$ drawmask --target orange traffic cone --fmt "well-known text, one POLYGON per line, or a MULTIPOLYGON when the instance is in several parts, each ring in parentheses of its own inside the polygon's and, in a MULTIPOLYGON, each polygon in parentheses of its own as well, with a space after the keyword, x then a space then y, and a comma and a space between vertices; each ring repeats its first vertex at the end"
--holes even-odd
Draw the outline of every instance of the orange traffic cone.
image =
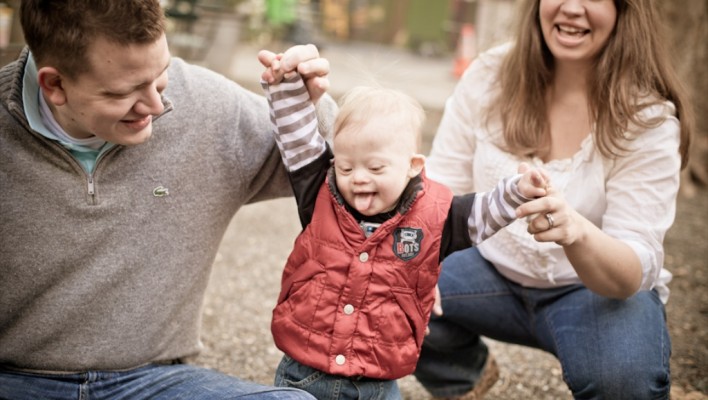
POLYGON ((454 76, 459 79, 471 62, 476 56, 477 51, 476 48, 476 38, 474 28, 472 24, 466 23, 462 27, 457 45, 456 54, 453 71, 454 76))

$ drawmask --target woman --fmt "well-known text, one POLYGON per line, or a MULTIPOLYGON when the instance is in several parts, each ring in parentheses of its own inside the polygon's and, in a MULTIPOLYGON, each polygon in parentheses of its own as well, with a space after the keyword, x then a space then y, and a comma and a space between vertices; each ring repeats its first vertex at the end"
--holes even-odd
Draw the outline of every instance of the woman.
POLYGON ((477 248, 455 253, 445 260, 439 283, 443 315, 432 320, 415 376, 434 395, 476 399, 493 385, 497 369, 478 335, 543 349, 559 357, 566 383, 576 398, 643 399, 668 398, 670 387, 669 363, 670 346, 664 310, 671 274, 663 268, 663 239, 674 218, 680 168, 686 163, 692 120, 686 97, 663 46, 653 0, 525 0, 522 5, 515 43, 492 49, 478 58, 467 70, 446 107, 428 163, 429 176, 460 192, 485 190, 524 161, 545 169, 550 177, 549 196, 525 204, 516 211, 521 219, 477 248))

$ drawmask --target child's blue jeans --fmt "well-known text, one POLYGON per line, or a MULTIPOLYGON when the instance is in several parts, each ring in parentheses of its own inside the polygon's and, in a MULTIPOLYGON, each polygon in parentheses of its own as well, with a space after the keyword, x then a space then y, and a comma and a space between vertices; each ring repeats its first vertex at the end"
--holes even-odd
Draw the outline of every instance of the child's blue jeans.
POLYGON ((565 381, 576 399, 668 399, 670 388, 669 362, 671 346, 666 323, 664 307, 655 291, 643 291, 625 300, 614 300, 597 295, 580 284, 550 289, 538 289, 522 287, 501 276, 476 248, 451 254, 444 262, 439 282, 444 316, 430 319, 431 334, 426 336, 415 376, 434 395, 443 397, 462 394, 470 390, 476 382, 487 357, 487 348, 478 335, 501 341, 539 348, 555 355, 560 361, 565 381))
POLYGON ((142 399, 159 400, 190 400, 223 399, 264 400, 309 400, 313 399, 308 393, 290 388, 278 388, 245 381, 212 370, 188 365, 178 364, 176 365, 151 365, 121 372, 95 371, 62 375, 46 375, 0 370, 0 399, 23 400, 51 399, 58 400, 138 400, 142 399))
POLYGON ((401 396, 399 389, 395 380, 383 380, 363 378, 353 378, 331 375, 304 365, 285 355, 277 368, 275 380, 275 386, 292 387, 305 390, 320 400, 399 400, 401 396))

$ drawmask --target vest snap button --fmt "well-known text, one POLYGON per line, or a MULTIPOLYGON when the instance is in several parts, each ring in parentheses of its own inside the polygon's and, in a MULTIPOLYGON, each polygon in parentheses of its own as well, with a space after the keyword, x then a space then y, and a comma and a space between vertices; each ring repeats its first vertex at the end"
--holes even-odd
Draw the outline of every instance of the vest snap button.
POLYGON ((351 315, 354 311, 354 306, 350 304, 346 304, 348 305, 345 305, 343 310, 346 315, 351 315))
POLYGON ((368 261, 369 257, 369 256, 367 252, 363 252, 359 255, 359 259, 361 262, 365 262, 368 261))
POLYGON ((346 360, 345 356, 340 354, 335 357, 335 361, 337 365, 342 365, 344 364, 346 360))

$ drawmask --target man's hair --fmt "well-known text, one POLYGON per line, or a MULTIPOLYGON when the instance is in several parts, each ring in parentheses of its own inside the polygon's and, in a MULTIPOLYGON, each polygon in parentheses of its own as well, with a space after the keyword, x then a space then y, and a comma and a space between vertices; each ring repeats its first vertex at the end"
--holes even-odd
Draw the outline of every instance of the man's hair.
MULTIPOLYGON (((679 150, 685 166, 688 156, 687 152, 693 127, 693 116, 686 91, 677 76, 665 44, 666 36, 655 6, 656 0, 613 0, 617 11, 617 21, 607 43, 596 58, 589 86, 590 111, 596 125, 594 130, 596 146, 604 156, 616 156, 623 152, 624 133, 633 126, 650 127, 661 123, 661 119, 648 121, 640 120, 638 113, 642 108, 668 100, 674 103, 681 126, 681 145, 679 150)), ((501 92, 489 107, 487 116, 500 115, 504 125, 504 137, 508 150, 518 155, 541 155, 549 149, 550 140, 545 97, 554 72, 554 58, 544 40, 539 21, 539 0, 524 0, 520 6, 514 46, 503 62, 498 81, 501 85, 501 92)))
POLYGON ((409 134, 415 141, 415 147, 419 149, 422 135, 422 127, 425 120, 425 112, 419 102, 410 96, 400 91, 388 88, 369 86, 359 86, 351 89, 339 100, 340 108, 334 124, 334 138, 344 127, 357 125, 362 126, 372 118, 387 118, 391 123, 392 127, 408 126, 410 131, 400 133, 409 134))
POLYGON ((100 37, 120 45, 139 44, 147 44, 157 41, 165 31, 164 13, 158 0, 22 0, 20 7, 20 18, 25 40, 38 66, 51 65, 69 77, 74 78, 90 69, 87 53, 92 42, 100 37))

